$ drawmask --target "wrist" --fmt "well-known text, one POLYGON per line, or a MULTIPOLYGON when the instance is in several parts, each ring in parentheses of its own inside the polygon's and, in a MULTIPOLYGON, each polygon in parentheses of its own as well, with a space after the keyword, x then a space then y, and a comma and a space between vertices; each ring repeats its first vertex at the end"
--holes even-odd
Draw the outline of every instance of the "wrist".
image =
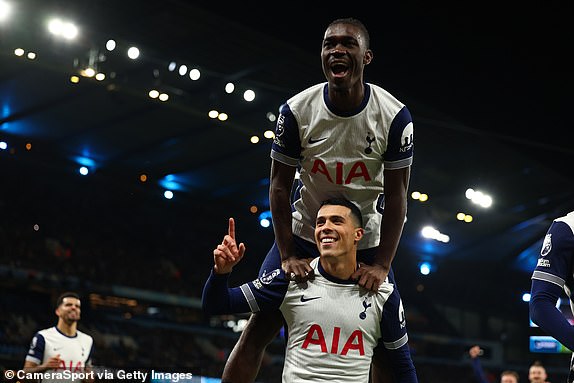
POLYGON ((217 276, 225 276, 229 275, 232 271, 232 268, 220 268, 215 265, 214 266, 212 270, 212 273, 217 276))

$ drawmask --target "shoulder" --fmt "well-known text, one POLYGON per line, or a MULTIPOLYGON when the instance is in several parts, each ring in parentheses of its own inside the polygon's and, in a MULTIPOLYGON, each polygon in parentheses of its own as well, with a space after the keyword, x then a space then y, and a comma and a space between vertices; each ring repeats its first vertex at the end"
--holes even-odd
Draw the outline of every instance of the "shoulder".
POLYGON ((555 219, 554 222, 562 222, 569 226, 573 233, 574 233, 574 211, 573 211, 562 217, 555 219))
POLYGON ((318 99, 322 99, 323 90, 326 83, 320 83, 313 85, 298 93, 292 97, 287 101, 287 104, 292 107, 302 102, 304 102, 319 95, 318 99))
POLYGON ((381 103, 398 111, 404 108, 405 104, 388 91, 380 86, 372 83, 367 83, 371 89, 371 95, 372 99, 378 103, 381 103))
POLYGON ((54 334, 58 334, 58 332, 56 329, 56 327, 49 327, 51 328, 47 328, 37 331, 35 335, 39 335, 44 337, 48 335, 54 334))
POLYGON ((82 339, 91 340, 93 339, 92 336, 82 331, 78 330, 77 329, 77 334, 78 338, 82 339))

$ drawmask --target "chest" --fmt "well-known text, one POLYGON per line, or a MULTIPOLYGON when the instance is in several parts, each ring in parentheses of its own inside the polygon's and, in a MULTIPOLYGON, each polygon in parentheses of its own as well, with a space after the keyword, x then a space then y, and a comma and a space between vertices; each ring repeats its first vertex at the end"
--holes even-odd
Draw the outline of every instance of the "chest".
POLYGON ((78 337, 74 338, 69 338, 56 335, 51 336, 45 336, 45 344, 43 362, 47 361, 51 357, 59 356, 60 360, 61 360, 59 369, 75 371, 80 371, 85 365, 90 353, 91 346, 83 339, 78 337))

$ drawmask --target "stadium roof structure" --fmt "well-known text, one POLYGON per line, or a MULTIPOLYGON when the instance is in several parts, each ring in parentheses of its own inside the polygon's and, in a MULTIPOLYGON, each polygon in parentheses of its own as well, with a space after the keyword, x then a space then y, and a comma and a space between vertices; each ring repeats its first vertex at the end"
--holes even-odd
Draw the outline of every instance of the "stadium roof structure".
MULTIPOLYGON (((342 16, 338 10, 298 14, 292 9, 275 10, 261 4, 223 4, 201 1, 87 1, 24 0, 15 2, 12 15, 0 25, 0 140, 9 146, 0 152, 0 169, 37 167, 39 177, 57 179, 60 187, 74 186, 78 166, 85 165, 94 173, 116 185, 139 185, 137 190, 162 197, 163 189, 170 188, 182 204, 223 203, 245 210, 252 206, 267 210, 270 139, 263 134, 272 129, 279 105, 296 92, 323 79, 319 58, 320 39, 329 20, 342 16), (80 30, 76 40, 63 40, 46 32, 45 18, 56 15, 75 22, 80 30), (102 81, 79 75, 89 65, 106 76, 102 81), (137 46, 141 55, 136 59, 127 58, 127 48, 137 46), (166 102, 149 96, 151 89, 168 95, 166 102), (225 121, 207 115, 212 109, 229 116, 225 121), (253 90, 256 98, 249 103, 242 98, 245 90, 253 90), (196 81, 189 78, 190 69, 198 69, 202 75, 196 81), (225 85, 231 82, 236 86, 234 93, 225 93, 225 85), (116 40, 115 50, 106 49, 108 39, 116 40), (188 66, 183 77, 179 72, 181 64, 188 66), (14 55, 17 48, 22 49, 23 56, 14 55)), ((410 190, 428 194, 428 202, 409 200, 408 217, 396 262, 404 290, 424 284, 428 293, 459 299, 463 291, 456 286, 481 285, 475 293, 466 292, 463 296, 473 300, 504 288, 511 299, 530 287, 529 274, 546 230, 552 219, 574 208, 573 147, 569 140, 572 75, 560 52, 568 23, 557 22, 563 16, 559 9, 523 9, 525 15, 490 14, 487 9, 442 9, 437 5, 394 4, 382 18, 365 7, 355 15, 369 26, 375 60, 366 70, 366 80, 382 85, 409 106, 415 122, 415 154, 410 190), (487 210, 471 203, 464 195, 468 187, 490 194, 495 202, 487 210), (419 230, 429 224, 451 237, 448 244, 424 239, 419 230), (436 271, 427 277, 405 270, 423 261, 431 262, 436 271), (460 222, 456 217, 460 211, 474 216, 472 223, 460 222), (488 291, 484 281, 499 279, 500 286, 488 291)))

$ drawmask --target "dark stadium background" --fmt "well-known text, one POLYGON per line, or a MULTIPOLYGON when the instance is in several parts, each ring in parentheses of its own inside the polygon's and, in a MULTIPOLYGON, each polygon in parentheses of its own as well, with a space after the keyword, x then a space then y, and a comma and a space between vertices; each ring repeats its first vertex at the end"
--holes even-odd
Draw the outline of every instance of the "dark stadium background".
MULTIPOLYGON (((450 6, 419 2, 384 4, 319 5, 317 10, 295 3, 150 1, 24 0, 14 2, 13 18, 0 24, 0 140, 8 144, 0 153, 0 367, 21 368, 33 332, 55 324, 53 301, 62 290, 77 290, 83 297, 82 329, 94 336, 96 343, 95 363, 106 368, 137 368, 191 372, 198 375, 217 377, 238 335, 230 327, 248 316, 204 317, 198 305, 202 286, 209 272, 213 249, 226 229, 229 215, 237 218, 239 239, 246 243, 249 251, 232 278, 237 283, 253 278, 273 238, 272 229, 259 226, 259 214, 267 210, 270 141, 262 133, 275 125, 265 117, 293 94, 323 79, 319 59, 320 42, 326 25, 334 18, 352 16, 363 20, 370 31, 375 60, 366 70, 366 80, 383 86, 410 107, 415 123, 415 155, 410 190, 429 194, 426 204, 410 199, 408 219, 394 266, 406 310, 411 344, 421 383, 474 381, 466 350, 475 343, 484 347, 483 365, 494 377, 501 369, 516 368, 525 380, 529 363, 540 358, 555 382, 565 379, 570 354, 530 353, 528 336, 542 333, 529 327, 528 308, 521 295, 530 289, 530 274, 549 222, 573 209, 573 147, 570 140, 573 67, 567 56, 568 33, 567 12, 554 2, 504 10, 485 2, 450 6), (73 20, 81 28, 77 41, 60 41, 46 32, 44 19, 53 14, 73 20), (477 208, 463 196, 468 186, 492 195, 493 205, 488 209, 477 208), (77 85, 69 77, 91 62, 108 76, 102 81, 81 77, 77 85), (447 244, 423 239, 419 230, 430 223, 451 238, 447 244), (171 61, 203 71, 197 82, 167 70, 171 61), (212 107, 229 114, 227 122, 210 119, 206 114, 212 107), (131 61, 124 53, 131 44, 140 47, 141 58, 131 61), (170 95, 166 103, 147 97, 151 88, 170 95), (14 56, 16 47, 38 54, 35 60, 14 56), (257 96, 251 104, 240 99, 244 89, 253 89, 257 96), (469 225, 456 220, 457 211, 474 215, 469 225), (87 163, 92 172, 84 178, 77 173, 78 165, 87 163), (236 92, 228 96, 222 90, 227 81, 236 83, 236 92), (418 273, 422 261, 432 264, 429 276, 418 273), (103 46, 112 37, 119 46, 110 53, 103 46), (174 190, 173 200, 163 198, 164 187, 174 190), (253 134, 262 139, 256 145, 248 141, 253 134)), ((280 382, 283 343, 279 338, 268 350, 259 381, 280 382)))

